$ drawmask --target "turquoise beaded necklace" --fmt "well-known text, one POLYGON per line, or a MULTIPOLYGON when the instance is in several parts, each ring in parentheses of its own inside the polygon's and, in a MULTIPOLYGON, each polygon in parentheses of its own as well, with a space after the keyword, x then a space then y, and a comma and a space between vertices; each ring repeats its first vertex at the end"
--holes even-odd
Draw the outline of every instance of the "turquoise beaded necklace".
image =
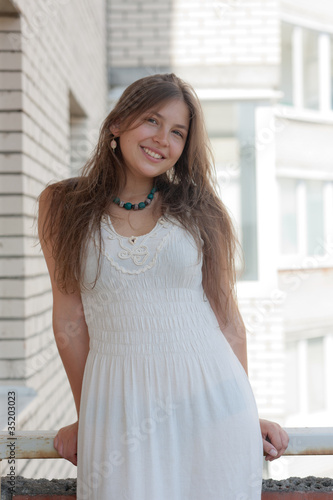
POLYGON ((157 187, 153 187, 149 194, 147 196, 146 200, 137 204, 133 204, 129 202, 127 202, 121 201, 119 197, 114 198, 113 201, 114 203, 127 210, 141 210, 151 203, 154 197, 155 192, 157 191, 157 187))

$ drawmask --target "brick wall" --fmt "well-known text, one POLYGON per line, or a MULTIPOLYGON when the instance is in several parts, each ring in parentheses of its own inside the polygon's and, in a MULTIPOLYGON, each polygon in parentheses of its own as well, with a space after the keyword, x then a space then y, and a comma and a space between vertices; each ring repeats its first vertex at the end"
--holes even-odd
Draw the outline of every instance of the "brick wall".
POLYGON ((121 85, 127 85, 144 75, 171 70, 171 63, 172 13, 172 0, 127 0, 120 2, 113 0, 107 0, 107 20, 108 32, 107 51, 110 86, 121 85))
POLYGON ((110 84, 115 85, 121 83, 126 84, 143 74, 159 71, 162 67, 171 69, 195 85, 202 87, 226 87, 259 88, 276 87, 278 83, 278 68, 280 61, 280 34, 278 8, 279 0, 190 0, 165 1, 125 0, 121 2, 114 0, 108 0, 108 23, 109 29, 108 52, 108 63, 110 70, 110 84))
POLYGON ((248 368, 249 378, 256 400, 260 417, 276 421, 283 425, 285 414, 285 381, 284 377, 285 365, 282 307, 281 301, 274 298, 273 293, 270 297, 266 294, 260 297, 256 297, 240 300, 240 306, 243 318, 247 331, 248 355, 248 368))
MULTIPOLYGON (((0 14, 0 279, 0 382, 2 386, 34 389, 37 395, 20 416, 19 427, 26 429, 55 429, 72 421, 75 417, 75 410, 66 376, 56 349, 52 331, 52 299, 49 279, 43 257, 37 242, 34 222, 37 206, 35 200, 47 182, 72 175, 70 160, 76 169, 81 166, 91 149, 99 126, 106 113, 105 23, 105 6, 103 0, 95 0, 93 4, 76 0, 26 1, 18 0, 11 3, 16 9, 16 15, 0 14)), ((54 464, 50 461, 20 463, 18 472, 28 476, 59 477, 71 470, 61 459, 54 464)))
MULTIPOLYGON (((165 69, 174 71, 192 84, 197 89, 223 88, 232 90, 236 88, 249 89, 278 89, 280 65, 280 33, 279 0, 178 0, 174 2, 157 0, 124 0, 120 2, 108 0, 108 52, 109 82, 112 87, 125 86, 137 78, 165 69)), ((258 298, 249 294, 240 300, 241 311, 248 329, 249 376, 262 417, 283 420, 284 392, 283 375, 284 371, 283 346, 283 332, 281 308, 275 305, 268 294, 262 293, 258 298), (267 313, 267 304, 274 306, 267 313)), ((270 272, 275 272, 274 261, 270 272)), ((274 170, 274 162, 269 166, 274 170)))

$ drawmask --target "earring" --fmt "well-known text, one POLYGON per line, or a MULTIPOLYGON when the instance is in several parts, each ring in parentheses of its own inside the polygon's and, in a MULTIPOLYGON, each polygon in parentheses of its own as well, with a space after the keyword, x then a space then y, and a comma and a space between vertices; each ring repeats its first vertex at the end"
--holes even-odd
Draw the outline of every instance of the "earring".
POLYGON ((111 143, 111 147, 114 152, 117 146, 117 143, 115 139, 112 139, 111 143))

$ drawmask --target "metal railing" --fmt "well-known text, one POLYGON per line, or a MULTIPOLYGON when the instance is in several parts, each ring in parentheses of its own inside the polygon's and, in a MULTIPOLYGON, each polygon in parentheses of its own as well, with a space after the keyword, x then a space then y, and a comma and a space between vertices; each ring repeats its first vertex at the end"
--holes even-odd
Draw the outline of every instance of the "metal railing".
MULTIPOLYGON (((49 458, 62 458, 54 448, 53 441, 57 431, 41 431, 18 431, 12 436, 5 431, 0 431, 0 468, 2 460, 18 459, 49 458)), ((289 445, 283 456, 308 455, 333 455, 333 427, 305 427, 301 428, 284 428, 289 436, 289 445)), ((1 495, 1 480, 0 482, 0 497, 1 495)), ((1 468, 0 470, 0 480, 1 478, 1 468)))

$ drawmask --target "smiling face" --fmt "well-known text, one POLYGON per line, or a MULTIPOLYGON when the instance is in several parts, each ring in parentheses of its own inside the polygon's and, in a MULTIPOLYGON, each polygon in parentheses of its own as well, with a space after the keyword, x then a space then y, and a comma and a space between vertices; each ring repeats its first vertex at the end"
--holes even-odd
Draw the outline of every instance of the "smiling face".
POLYGON ((187 105, 181 100, 176 99, 166 102, 160 107, 146 112, 139 121, 133 124, 135 128, 121 133, 119 137, 119 143, 123 158, 127 169, 127 173, 138 179, 149 178, 153 178, 164 173, 173 167, 181 156, 185 145, 189 127, 189 111, 187 105))

